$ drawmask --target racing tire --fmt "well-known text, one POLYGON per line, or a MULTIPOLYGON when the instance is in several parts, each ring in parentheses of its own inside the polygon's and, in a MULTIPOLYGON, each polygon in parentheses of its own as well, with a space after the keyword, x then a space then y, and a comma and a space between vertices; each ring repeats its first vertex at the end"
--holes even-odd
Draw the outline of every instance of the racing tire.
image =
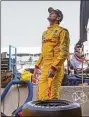
POLYGON ((57 117, 55 116, 62 117, 82 117, 82 114, 80 105, 78 103, 74 103, 69 101, 63 100, 45 100, 41 101, 33 101, 26 103, 23 107, 22 112, 22 116, 36 117, 36 116, 40 117, 47 116, 51 117, 53 116, 57 117))

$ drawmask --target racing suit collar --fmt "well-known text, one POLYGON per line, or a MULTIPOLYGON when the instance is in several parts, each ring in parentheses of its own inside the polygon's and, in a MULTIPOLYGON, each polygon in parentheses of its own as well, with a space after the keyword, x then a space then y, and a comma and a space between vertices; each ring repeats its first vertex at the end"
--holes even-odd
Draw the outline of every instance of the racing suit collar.
POLYGON ((59 27, 59 24, 54 24, 50 26, 49 25, 48 29, 52 28, 59 27))

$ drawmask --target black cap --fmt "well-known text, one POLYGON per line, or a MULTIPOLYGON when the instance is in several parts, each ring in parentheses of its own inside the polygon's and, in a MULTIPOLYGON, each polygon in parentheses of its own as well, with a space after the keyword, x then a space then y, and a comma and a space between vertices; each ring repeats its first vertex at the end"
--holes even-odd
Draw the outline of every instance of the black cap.
POLYGON ((60 17, 60 21, 59 19, 60 23, 63 19, 63 16, 62 11, 61 11, 58 9, 54 10, 51 6, 50 8, 49 6, 48 11, 50 14, 52 11, 56 11, 54 12, 60 17))

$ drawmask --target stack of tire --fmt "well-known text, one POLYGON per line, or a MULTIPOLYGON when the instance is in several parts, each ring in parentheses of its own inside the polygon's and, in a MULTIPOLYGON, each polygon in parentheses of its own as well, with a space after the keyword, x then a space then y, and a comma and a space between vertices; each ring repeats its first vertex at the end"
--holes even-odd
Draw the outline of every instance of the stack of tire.
POLYGON ((1 73, 1 88, 5 88, 9 82, 13 79, 13 75, 12 71, 7 70, 1 73))
POLYGON ((80 105, 78 103, 74 103, 69 101, 63 100, 46 100, 42 101, 33 101, 26 103, 23 107, 22 112, 22 116, 37 117, 37 116, 40 117, 47 116, 51 117, 53 116, 57 117, 55 116, 62 117, 82 117, 82 114, 80 105))

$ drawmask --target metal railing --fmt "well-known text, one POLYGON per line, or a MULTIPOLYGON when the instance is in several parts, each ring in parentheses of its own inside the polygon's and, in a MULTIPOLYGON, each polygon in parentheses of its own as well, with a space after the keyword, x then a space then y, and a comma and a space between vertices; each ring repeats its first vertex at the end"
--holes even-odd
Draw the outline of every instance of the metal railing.
POLYGON ((14 74, 14 79, 18 78, 17 77, 17 49, 13 46, 9 45, 9 70, 12 70, 14 74), (15 50, 15 55, 13 60, 12 58, 12 48, 16 49, 15 50))

